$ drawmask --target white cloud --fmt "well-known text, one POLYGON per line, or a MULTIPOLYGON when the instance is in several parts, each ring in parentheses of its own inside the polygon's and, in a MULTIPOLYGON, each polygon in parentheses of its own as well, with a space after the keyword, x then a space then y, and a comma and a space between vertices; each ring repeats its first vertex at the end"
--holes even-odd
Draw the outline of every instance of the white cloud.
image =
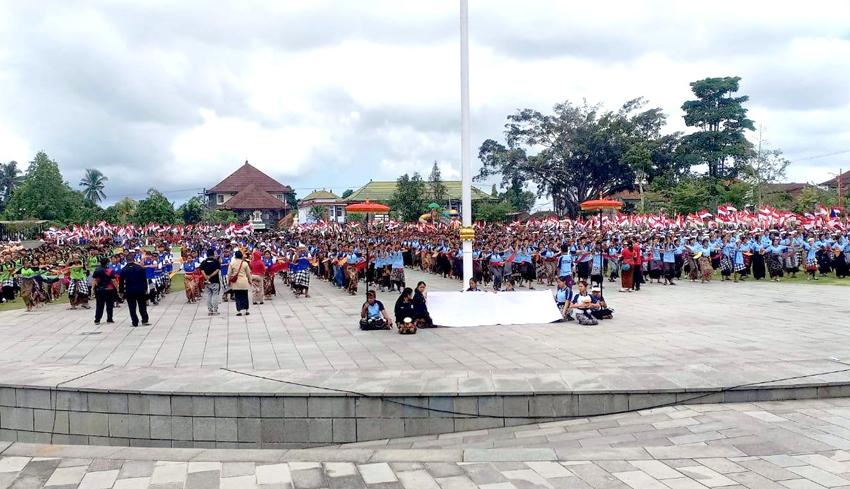
MULTIPOLYGON (((58 161, 67 180, 77 181, 85 168, 98 167, 109 175, 109 198, 142 193, 153 185, 166 189, 210 186, 246 159, 295 188, 355 187, 369 180, 395 179, 400 173, 418 171, 425 176, 436 159, 445 178, 459 178, 460 145, 458 21, 457 2, 340 1, 290 2, 251 0, 223 4, 212 10, 202 0, 148 1, 45 0, 41 2, 0 2, 0 160, 29 161, 40 148, 58 161)), ((477 146, 487 138, 501 139, 506 116, 523 107, 546 111, 562 100, 603 102, 609 110, 639 95, 669 114, 668 131, 685 130, 680 107, 691 96, 689 82, 711 76, 742 76, 741 93, 750 96, 751 117, 768 128, 771 146, 782 148, 791 161, 850 148, 850 1, 826 0, 803 5, 793 1, 720 1, 710 5, 669 0, 587 2, 475 0, 470 7, 473 166, 477 166, 477 146)), ((792 164, 789 180, 820 180, 849 160, 843 155, 792 164)))

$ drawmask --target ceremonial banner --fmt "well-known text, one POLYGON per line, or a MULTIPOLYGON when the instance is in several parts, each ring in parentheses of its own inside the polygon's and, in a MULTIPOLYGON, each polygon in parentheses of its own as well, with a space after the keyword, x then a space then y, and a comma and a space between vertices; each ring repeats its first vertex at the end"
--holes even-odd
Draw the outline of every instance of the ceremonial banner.
POLYGON ((550 323, 561 319, 561 315, 550 291, 483 292, 429 292, 427 302, 428 310, 435 325, 446 327, 470 327, 486 325, 505 325, 550 323))

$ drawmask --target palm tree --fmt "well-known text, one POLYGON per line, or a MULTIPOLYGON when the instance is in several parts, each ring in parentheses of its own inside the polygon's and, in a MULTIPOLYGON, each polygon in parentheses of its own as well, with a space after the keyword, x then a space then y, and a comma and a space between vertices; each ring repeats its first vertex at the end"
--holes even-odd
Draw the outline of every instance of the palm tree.
POLYGON ((319 205, 311 205, 309 212, 310 216, 316 219, 326 219, 327 212, 327 208, 323 206, 319 205))
POLYGON ((23 183, 24 177, 20 169, 18 169, 16 161, 11 161, 5 164, 0 164, 0 194, 1 200, 6 201, 10 198, 14 190, 23 183))
POLYGON ((117 202, 114 207, 119 217, 121 224, 126 224, 131 221, 138 207, 138 202, 129 197, 125 197, 125 198, 117 202))
POLYGON ((107 197, 103 191, 106 181, 109 179, 103 175, 102 172, 96 169, 87 169, 84 177, 83 178, 78 185, 84 188, 83 193, 86 199, 97 204, 107 197))

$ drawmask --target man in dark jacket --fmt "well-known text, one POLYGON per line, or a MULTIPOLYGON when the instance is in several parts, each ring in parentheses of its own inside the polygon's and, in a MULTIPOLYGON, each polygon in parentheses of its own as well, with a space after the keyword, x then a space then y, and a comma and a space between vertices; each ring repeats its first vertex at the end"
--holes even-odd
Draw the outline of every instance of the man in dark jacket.
POLYGON ((132 325, 134 327, 138 326, 138 318, 136 314, 136 310, 137 304, 141 316, 143 325, 150 325, 148 316, 146 303, 147 289, 148 282, 145 270, 139 264, 135 263, 135 257, 132 253, 127 256, 127 265, 121 270, 119 287, 122 294, 128 302, 132 325))

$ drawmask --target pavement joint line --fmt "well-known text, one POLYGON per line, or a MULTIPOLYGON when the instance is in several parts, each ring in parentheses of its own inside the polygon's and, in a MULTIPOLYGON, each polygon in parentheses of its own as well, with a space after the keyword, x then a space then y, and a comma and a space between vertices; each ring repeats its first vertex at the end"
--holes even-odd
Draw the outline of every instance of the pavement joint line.
POLYGON ((93 371, 89 372, 74 378, 56 384, 55 388, 59 388, 61 385, 69 383, 86 377, 108 369, 114 366, 110 364, 102 367, 93 371))

